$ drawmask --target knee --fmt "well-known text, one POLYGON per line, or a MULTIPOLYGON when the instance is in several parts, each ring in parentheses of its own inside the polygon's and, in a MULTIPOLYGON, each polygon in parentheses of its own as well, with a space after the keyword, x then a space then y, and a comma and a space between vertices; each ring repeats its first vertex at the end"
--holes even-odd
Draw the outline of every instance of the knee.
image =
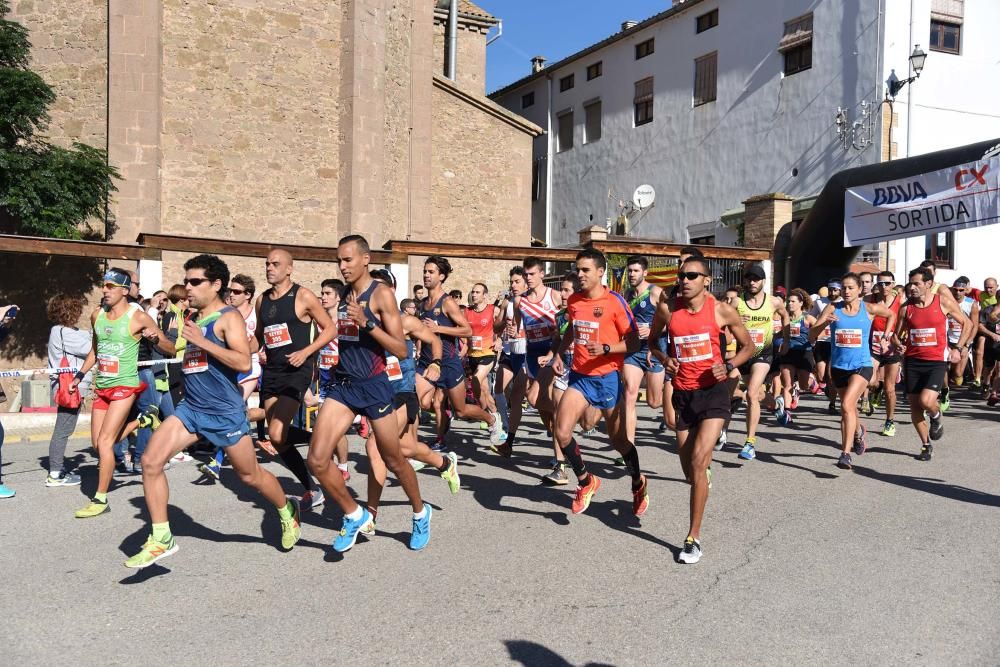
POLYGON ((569 444, 569 443, 572 438, 572 426, 568 427, 557 422, 554 431, 553 435, 558 445, 562 448, 569 444))
POLYGON ((242 470, 238 472, 239 477, 242 483, 246 485, 253 486, 257 480, 259 473, 259 468, 256 462, 251 470, 242 470))
POLYGON ((268 433, 269 439, 276 444, 282 442, 284 437, 284 427, 279 421, 270 421, 268 424, 268 433))
POLYGON ((326 472, 331 464, 331 459, 327 456, 319 456, 314 449, 311 448, 307 456, 307 464, 311 472, 316 475, 319 476, 326 472))

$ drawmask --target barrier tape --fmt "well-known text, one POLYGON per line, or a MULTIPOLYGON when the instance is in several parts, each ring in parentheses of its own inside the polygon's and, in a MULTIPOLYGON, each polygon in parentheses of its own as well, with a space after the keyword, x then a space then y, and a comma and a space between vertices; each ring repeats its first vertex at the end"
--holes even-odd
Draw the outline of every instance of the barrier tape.
MULTIPOLYGON (((38 374, 55 375, 67 373, 74 374, 80 370, 79 368, 69 367, 63 368, 20 369, 12 369, 0 370, 0 378, 27 377, 38 374)), ((166 359, 160 360, 141 361, 137 363, 137 367, 146 367, 167 364, 181 363, 182 359, 166 359)))

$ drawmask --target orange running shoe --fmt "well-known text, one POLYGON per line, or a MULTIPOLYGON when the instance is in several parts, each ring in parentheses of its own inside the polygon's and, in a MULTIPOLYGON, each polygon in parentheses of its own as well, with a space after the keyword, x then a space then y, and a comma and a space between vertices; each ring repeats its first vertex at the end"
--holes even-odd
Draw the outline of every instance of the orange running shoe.
POLYGON ((646 511, 649 505, 649 496, 647 486, 647 481, 645 475, 641 475, 641 484, 639 488, 633 492, 633 512, 636 517, 641 517, 646 511))
POLYGON ((576 492, 576 496, 572 504, 572 511, 575 515, 584 512, 588 508, 592 498, 601 485, 601 480, 591 473, 587 485, 579 486, 576 492))

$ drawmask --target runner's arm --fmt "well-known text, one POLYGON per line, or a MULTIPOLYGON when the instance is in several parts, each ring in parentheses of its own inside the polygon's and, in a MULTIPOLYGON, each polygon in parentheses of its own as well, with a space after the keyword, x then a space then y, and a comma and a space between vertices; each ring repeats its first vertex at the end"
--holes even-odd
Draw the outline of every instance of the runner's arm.
MULTIPOLYGON (((335 338, 338 333, 337 327, 323 307, 320 301, 313 292, 305 288, 300 288, 296 296, 296 310, 297 312, 300 298, 304 313, 312 319, 320 330, 312 342, 301 350, 289 355, 289 361, 292 365, 299 366, 307 359, 313 356, 335 338), (292 356, 303 355, 302 361, 297 364, 292 362, 292 356)), ((258 319, 258 339, 262 334, 258 319)))
POLYGON ((406 333, 421 343, 427 345, 431 345, 431 359, 436 360, 442 358, 443 352, 443 345, 440 338, 427 327, 417 318, 406 314, 403 318, 403 323, 406 333))
POLYGON ((439 325, 431 330, 439 335, 443 334, 453 336, 457 338, 466 338, 472 335, 472 330, 463 312, 454 299, 447 295, 442 302, 442 310, 452 321, 457 326, 447 327, 443 327, 439 325))
POLYGON ((74 390, 80 381, 93 367, 96 362, 96 353, 98 341, 96 330, 96 321, 99 310, 95 310, 91 316, 92 342, 91 348, 86 357, 80 369, 76 375, 71 385, 74 390))
POLYGON ((747 330, 744 325, 742 319, 736 309, 726 303, 719 301, 716 305, 717 322, 721 328, 726 327, 737 342, 737 354, 728 362, 734 367, 738 367, 749 361, 756 349, 747 330))
POLYGON ((249 372, 251 368, 249 345, 246 335, 246 324, 239 312, 231 311, 222 315, 212 326, 217 337, 227 345, 220 345, 207 339, 203 333, 201 327, 191 320, 186 321, 184 330, 185 336, 190 342, 228 367, 238 372, 249 372))
MULTIPOLYGON (((955 300, 951 297, 951 301, 947 301, 940 299, 941 308, 944 313, 956 321, 961 323, 962 331, 958 343, 959 350, 967 346, 972 336, 974 331, 971 320, 962 311, 955 300)), ((941 290, 938 291, 940 296, 941 290)))
POLYGON ((262 302, 264 295, 262 292, 257 298, 254 306, 256 318, 256 325, 254 335, 257 341, 259 350, 263 346, 263 325, 260 318, 261 312, 262 302))
POLYGON ((808 336, 810 344, 815 344, 820 334, 825 330, 826 326, 832 319, 835 309, 833 304, 828 304, 822 311, 819 317, 810 328, 808 336))
POLYGON ((152 343, 162 352, 169 357, 173 357, 176 353, 176 349, 174 344, 159 327, 153 319, 146 312, 137 311, 133 321, 140 326, 140 334, 152 343))
POLYGON ((384 285, 379 285, 372 295, 371 309, 381 322, 381 327, 377 326, 369 332, 376 341, 380 345, 390 354, 398 358, 406 358, 408 351, 405 341, 402 318, 391 289, 384 285))
POLYGON ((662 357, 665 356, 659 345, 659 340, 662 334, 666 331, 669 324, 671 315, 668 301, 658 299, 656 308, 652 322, 651 321, 647 344, 649 349, 652 354, 662 361, 662 357))

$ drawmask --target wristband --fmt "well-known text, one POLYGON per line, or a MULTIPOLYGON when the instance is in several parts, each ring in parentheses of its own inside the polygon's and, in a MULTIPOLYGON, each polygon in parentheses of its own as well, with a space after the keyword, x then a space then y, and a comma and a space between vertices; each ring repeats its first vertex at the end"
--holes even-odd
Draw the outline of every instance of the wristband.
POLYGON ((433 359, 428 365, 428 366, 433 365, 438 365, 440 368, 441 363, 441 359, 433 359))
POLYGON ((85 374, 81 371, 79 371, 75 373, 74 378, 81 381, 85 378, 85 374))

